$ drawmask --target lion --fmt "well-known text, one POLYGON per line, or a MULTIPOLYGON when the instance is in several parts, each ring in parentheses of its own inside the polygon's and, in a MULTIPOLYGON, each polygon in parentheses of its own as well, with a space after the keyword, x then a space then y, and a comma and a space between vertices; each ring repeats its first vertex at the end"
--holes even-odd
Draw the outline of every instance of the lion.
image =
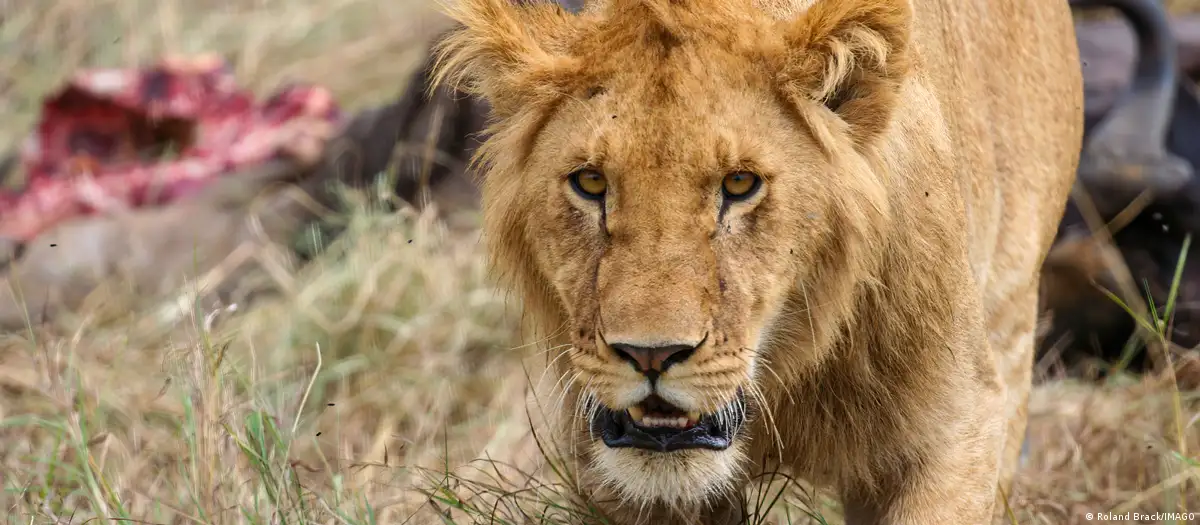
POLYGON ((571 14, 552 2, 460 0, 444 8, 461 26, 439 44, 435 78, 489 102, 490 124, 476 158, 482 186, 483 226, 492 271, 521 299, 535 340, 545 346, 548 371, 564 385, 549 407, 578 456, 583 490, 617 523, 707 523, 739 520, 738 496, 757 468, 774 466, 839 494, 848 524, 986 523, 1002 512, 1025 433, 1041 267, 1074 182, 1082 138, 1082 82, 1069 5, 1038 0, 601 0, 571 14))

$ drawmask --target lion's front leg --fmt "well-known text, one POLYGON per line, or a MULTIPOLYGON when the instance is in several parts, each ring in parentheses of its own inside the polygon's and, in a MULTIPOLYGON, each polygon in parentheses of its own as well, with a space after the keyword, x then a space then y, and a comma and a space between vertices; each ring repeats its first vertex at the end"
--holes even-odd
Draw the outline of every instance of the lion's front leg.
POLYGON ((863 483, 852 483, 842 491, 847 525, 907 525, 951 523, 969 525, 992 523, 1001 452, 1004 443, 1006 419, 1004 387, 995 379, 982 380, 976 376, 974 388, 965 391, 962 398, 949 401, 943 414, 961 414, 957 417, 929 418, 929 436, 937 436, 900 456, 909 458, 875 480, 874 489, 863 483))

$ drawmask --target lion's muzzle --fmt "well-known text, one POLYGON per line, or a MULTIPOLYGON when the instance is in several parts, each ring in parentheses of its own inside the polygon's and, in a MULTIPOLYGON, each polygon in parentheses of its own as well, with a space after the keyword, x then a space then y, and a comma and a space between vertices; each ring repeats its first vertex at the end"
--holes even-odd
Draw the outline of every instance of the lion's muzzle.
POLYGON ((596 412, 591 423, 592 428, 609 448, 634 448, 662 452, 691 449, 725 450, 731 446, 745 420, 744 395, 739 389, 737 398, 717 415, 703 415, 686 412, 672 405, 656 395, 651 395, 640 403, 625 411, 615 411, 602 406, 596 412))

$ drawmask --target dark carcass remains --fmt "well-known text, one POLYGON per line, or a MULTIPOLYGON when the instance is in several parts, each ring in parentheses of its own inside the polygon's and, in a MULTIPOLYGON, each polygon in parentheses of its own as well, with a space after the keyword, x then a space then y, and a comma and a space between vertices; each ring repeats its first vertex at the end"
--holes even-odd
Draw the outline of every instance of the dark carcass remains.
POLYGON ((1113 363, 1137 372, 1161 363, 1162 348, 1172 349, 1176 361, 1200 342, 1200 261, 1184 259, 1185 238, 1200 228, 1200 183, 1193 172, 1200 158, 1200 103, 1192 80, 1180 74, 1180 47, 1171 30, 1184 24, 1172 22, 1156 0, 1071 0, 1072 7, 1081 9, 1113 7, 1130 22, 1136 37, 1137 62, 1123 92, 1113 93, 1112 68, 1096 50, 1112 43, 1081 25, 1078 32, 1087 88, 1085 139, 1075 196, 1069 204, 1056 241, 1043 268, 1042 307, 1048 318, 1046 336, 1041 343, 1040 362, 1043 369, 1056 362, 1077 370, 1080 364, 1099 363, 1101 371, 1113 363), (1181 275, 1175 275, 1182 259, 1181 275))

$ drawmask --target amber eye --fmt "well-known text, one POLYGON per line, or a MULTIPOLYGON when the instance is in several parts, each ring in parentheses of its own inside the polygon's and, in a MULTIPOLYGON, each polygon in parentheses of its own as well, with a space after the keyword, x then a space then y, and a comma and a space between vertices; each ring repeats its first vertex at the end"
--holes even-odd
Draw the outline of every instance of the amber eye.
POLYGON ((598 200, 604 197, 607 187, 607 182, 604 175, 596 171, 588 169, 584 169, 572 173, 569 178, 572 188, 585 199, 594 200, 598 200))
POLYGON ((744 171, 740 171, 729 174, 725 176, 722 184, 723 195, 728 199, 733 200, 743 200, 749 198, 758 190, 761 185, 761 180, 756 174, 744 171))

